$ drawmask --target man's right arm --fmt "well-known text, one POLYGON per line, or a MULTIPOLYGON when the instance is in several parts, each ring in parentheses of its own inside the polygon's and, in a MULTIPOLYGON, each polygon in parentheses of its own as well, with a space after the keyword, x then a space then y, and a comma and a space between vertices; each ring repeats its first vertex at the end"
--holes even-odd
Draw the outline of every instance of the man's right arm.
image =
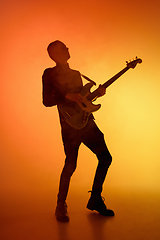
POLYGON ((43 96, 43 103, 46 107, 50 107, 56 105, 61 102, 62 102, 66 99, 68 99, 78 103, 78 104, 82 103, 83 98, 82 97, 80 93, 68 93, 64 90, 66 89, 58 89, 60 88, 53 86, 57 84, 53 84, 53 74, 50 72, 53 70, 49 69, 46 69, 43 74, 42 78, 43 90, 42 94, 43 96))
POLYGON ((50 69, 46 69, 43 74, 42 79, 42 85, 43 89, 42 91, 43 103, 46 107, 50 107, 56 105, 57 103, 56 99, 54 95, 54 89, 50 81, 49 70, 50 69))

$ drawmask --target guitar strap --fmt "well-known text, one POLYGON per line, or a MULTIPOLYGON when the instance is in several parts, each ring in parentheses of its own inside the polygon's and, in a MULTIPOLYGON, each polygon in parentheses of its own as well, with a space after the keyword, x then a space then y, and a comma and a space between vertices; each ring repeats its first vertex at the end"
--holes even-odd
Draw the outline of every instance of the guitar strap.
POLYGON ((82 74, 81 75, 81 76, 90 82, 94 84, 92 85, 96 85, 96 83, 92 80, 86 76, 82 74))

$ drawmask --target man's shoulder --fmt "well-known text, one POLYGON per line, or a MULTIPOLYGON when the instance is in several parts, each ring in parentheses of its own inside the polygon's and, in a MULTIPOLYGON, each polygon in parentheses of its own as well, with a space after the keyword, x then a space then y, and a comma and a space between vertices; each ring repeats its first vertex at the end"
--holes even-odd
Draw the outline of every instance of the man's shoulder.
POLYGON ((47 82, 51 80, 49 79, 51 79, 55 76, 53 75, 56 75, 56 71, 55 67, 51 67, 53 68, 46 68, 43 73, 42 78, 43 82, 47 82))
POLYGON ((51 67, 53 68, 46 68, 43 73, 43 75, 45 74, 49 75, 47 74, 52 74, 56 71, 56 67, 51 67))
POLYGON ((73 69, 70 69, 74 72, 79 74, 81 73, 77 70, 73 69))
POLYGON ((70 70, 74 73, 73 74, 81 76, 80 72, 78 70, 72 69, 70 70))

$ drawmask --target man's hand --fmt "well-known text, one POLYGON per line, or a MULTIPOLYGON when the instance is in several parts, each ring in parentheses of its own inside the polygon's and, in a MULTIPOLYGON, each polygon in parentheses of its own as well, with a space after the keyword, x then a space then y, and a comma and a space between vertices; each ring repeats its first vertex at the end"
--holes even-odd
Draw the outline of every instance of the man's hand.
POLYGON ((98 93, 99 93, 98 97, 100 97, 106 94, 106 88, 104 87, 100 84, 98 89, 98 93))
POLYGON ((80 93, 67 93, 65 96, 65 98, 73 101, 79 104, 82 103, 83 99, 83 98, 80 93))

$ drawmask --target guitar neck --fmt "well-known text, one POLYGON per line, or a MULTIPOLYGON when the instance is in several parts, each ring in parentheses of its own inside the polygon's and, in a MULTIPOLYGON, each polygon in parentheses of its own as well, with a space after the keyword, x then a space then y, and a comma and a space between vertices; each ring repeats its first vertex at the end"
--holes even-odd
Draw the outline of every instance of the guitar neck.
MULTIPOLYGON (((118 73, 102 85, 103 87, 107 88, 108 87, 122 75, 130 68, 126 67, 118 73)), ((97 89, 91 93, 87 96, 87 99, 91 101, 97 97, 98 95, 98 89, 97 89)))

